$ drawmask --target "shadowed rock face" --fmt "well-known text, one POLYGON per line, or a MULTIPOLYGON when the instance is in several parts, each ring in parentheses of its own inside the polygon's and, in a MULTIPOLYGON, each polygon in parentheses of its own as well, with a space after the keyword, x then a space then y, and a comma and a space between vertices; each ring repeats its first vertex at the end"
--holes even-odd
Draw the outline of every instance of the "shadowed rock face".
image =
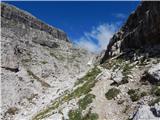
POLYGON ((109 46, 108 44, 106 52, 102 60, 102 63, 108 58, 112 56, 114 56, 132 49, 141 49, 149 47, 151 47, 151 48, 156 45, 160 44, 160 2, 141 2, 141 3, 137 8, 128 18, 126 22, 122 27, 119 32, 118 32, 114 35, 110 41, 109 46))
MULTIPOLYGON (((9 5, 5 3, 1 3, 1 16, 6 19, 9 20, 17 21, 21 23, 24 23, 26 27, 27 26, 32 27, 32 28, 47 32, 48 33, 55 37, 56 38, 62 40, 68 41, 67 34, 62 31, 58 29, 48 25, 45 23, 37 19, 37 18, 26 12, 18 9, 13 6, 9 5)), ((4 25, 6 25, 2 23, 2 27, 4 25)))

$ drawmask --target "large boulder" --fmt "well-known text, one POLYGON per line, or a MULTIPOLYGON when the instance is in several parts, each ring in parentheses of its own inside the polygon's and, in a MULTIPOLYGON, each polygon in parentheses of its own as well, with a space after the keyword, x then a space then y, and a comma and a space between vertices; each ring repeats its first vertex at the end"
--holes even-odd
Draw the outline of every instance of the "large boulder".
POLYGON ((150 81, 155 82, 160 82, 160 63, 158 64, 157 64, 151 67, 147 72, 147 76, 150 81))
POLYGON ((121 83, 123 79, 123 75, 121 71, 119 70, 116 71, 112 73, 112 79, 115 83, 120 84, 121 83))
POLYGON ((111 72, 107 69, 102 69, 102 72, 95 78, 98 80, 107 80, 111 78, 111 72))
POLYGON ((143 105, 141 106, 140 106, 136 113, 134 115, 133 120, 159 120, 160 118, 153 113, 152 109, 156 109, 157 112, 157 109, 155 107, 151 108, 151 107, 147 105, 143 105))

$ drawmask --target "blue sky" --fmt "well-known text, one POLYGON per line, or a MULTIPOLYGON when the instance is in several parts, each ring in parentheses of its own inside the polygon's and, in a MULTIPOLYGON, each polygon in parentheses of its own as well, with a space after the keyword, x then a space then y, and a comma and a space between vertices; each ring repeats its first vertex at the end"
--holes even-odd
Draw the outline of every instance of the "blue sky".
POLYGON ((47 23, 53 26, 61 29, 66 32, 69 37, 71 41, 78 45, 87 49, 94 52, 98 52, 106 48, 107 44, 108 44, 109 40, 112 36, 122 25, 126 20, 130 13, 134 11, 139 3, 138 1, 122 1, 124 2, 116 1, 105 1, 97 2, 99 1, 89 2, 84 1, 76 2, 65 2, 59 1, 61 2, 51 1, 38 1, 40 2, 29 1, 21 2, 19 1, 15 2, 11 1, 7 3, 9 3, 29 12, 38 18, 47 23))

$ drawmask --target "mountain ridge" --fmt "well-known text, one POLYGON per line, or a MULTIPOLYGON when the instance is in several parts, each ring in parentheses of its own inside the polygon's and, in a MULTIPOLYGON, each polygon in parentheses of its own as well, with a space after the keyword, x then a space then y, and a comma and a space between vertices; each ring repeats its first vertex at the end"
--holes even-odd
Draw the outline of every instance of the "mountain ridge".
POLYGON ((93 67, 95 56, 93 53, 91 53, 84 49, 75 47, 68 39, 66 33, 56 28, 50 26, 40 21, 35 17, 11 5, 6 4, 2 2, 1 5, 1 59, 1 86, 2 94, 1 119, 6 120, 21 120, 25 120, 32 119, 35 114, 38 114, 39 110, 40 110, 51 104, 53 101, 57 99, 67 91, 71 91, 76 81, 83 76, 87 71, 93 67))
POLYGON ((48 32, 48 33, 52 35, 56 38, 61 39, 59 40, 64 40, 69 42, 69 40, 65 32, 59 29, 45 23, 29 13, 23 10, 22 12, 20 9, 19 9, 13 6, 3 2, 1 2, 1 16, 7 19, 10 19, 24 23, 25 25, 33 28, 48 32))
POLYGON ((67 41, 67 35, 59 35, 57 28, 53 28, 47 25, 42 25, 42 30, 39 24, 42 24, 34 17, 28 19, 28 17, 33 15, 24 13, 19 9, 17 14, 14 7, 14 14, 12 14, 12 8, 9 4, 5 9, 2 9, 1 24, 2 22, 1 31, 1 71, 2 108, 1 118, 4 120, 139 120, 143 119, 148 120, 159 120, 160 116, 160 56, 159 37, 159 26, 159 21, 151 22, 151 24, 145 24, 148 8, 151 14, 148 18, 156 20, 160 17, 159 3, 155 2, 141 2, 141 3, 135 12, 131 14, 126 23, 120 30, 119 32, 114 35, 109 44, 107 50, 99 54, 98 56, 84 49, 75 47, 71 42, 67 41), (146 44, 144 43, 146 36, 153 37, 154 45, 146 44), (27 20, 31 20, 33 23, 32 25, 19 15, 19 11, 23 16, 27 16, 27 20), (151 30, 153 36, 146 34, 146 30, 151 30), (153 15, 157 15, 153 19, 153 15))

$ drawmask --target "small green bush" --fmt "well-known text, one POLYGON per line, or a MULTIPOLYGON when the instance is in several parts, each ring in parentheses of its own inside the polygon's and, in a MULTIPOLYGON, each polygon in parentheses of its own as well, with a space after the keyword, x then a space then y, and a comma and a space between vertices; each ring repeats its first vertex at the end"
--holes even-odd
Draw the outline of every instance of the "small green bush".
POLYGON ((140 89, 131 89, 128 91, 128 95, 129 94, 131 99, 133 102, 137 101, 142 97, 146 96, 148 94, 145 92, 144 91, 140 93, 139 90, 140 89))
POLYGON ((92 114, 90 110, 83 118, 82 120, 97 120, 98 118, 98 114, 94 113, 93 112, 92 114))
POLYGON ((91 103, 92 103, 93 99, 94 97, 95 99, 95 95, 91 94, 87 94, 86 96, 78 101, 79 107, 84 110, 85 108, 86 110, 87 105, 91 103))
POLYGON ((68 116, 69 116, 69 120, 82 120, 82 114, 80 110, 78 109, 76 110, 70 110, 68 116))
POLYGON ((141 97, 143 97, 147 95, 147 92, 143 91, 141 94, 141 97))
POLYGON ((69 116, 69 120, 97 120, 98 118, 98 114, 94 113, 91 113, 91 110, 87 111, 89 112, 83 116, 82 113, 83 112, 79 109, 75 109, 77 110, 70 110, 68 116, 69 116))
POLYGON ((95 79, 97 75, 102 71, 96 67, 94 67, 91 71, 87 72, 87 74, 83 77, 78 80, 75 84, 75 86, 83 83, 86 81, 91 81, 95 79))
POLYGON ((128 79, 128 77, 123 77, 123 80, 119 83, 120 85, 125 84, 129 82, 128 79))
POLYGON ((131 100, 134 102, 139 100, 140 98, 140 96, 136 93, 131 95, 130 96, 131 100))
POLYGON ((116 88, 113 88, 109 89, 107 93, 105 95, 108 100, 110 100, 116 97, 120 92, 120 90, 116 88))
POLYGON ((133 89, 130 89, 128 92, 129 95, 131 95, 135 93, 137 91, 133 89))

